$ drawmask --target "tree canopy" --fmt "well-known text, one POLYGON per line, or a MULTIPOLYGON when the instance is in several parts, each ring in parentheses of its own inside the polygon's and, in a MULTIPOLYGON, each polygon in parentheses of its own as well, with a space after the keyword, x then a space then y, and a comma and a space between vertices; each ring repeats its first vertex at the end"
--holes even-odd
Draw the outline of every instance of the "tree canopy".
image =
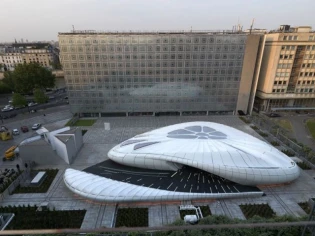
POLYGON ((27 101, 26 101, 25 97, 18 93, 14 93, 12 99, 12 105, 15 107, 20 107, 25 106, 27 105, 27 101))
POLYGON ((42 90, 37 88, 37 89, 34 90, 34 98, 35 102, 40 103, 46 103, 48 100, 48 98, 42 90))
POLYGON ((34 89, 38 88, 41 89, 51 88, 55 86, 55 77, 52 72, 37 63, 28 63, 30 64, 23 63, 25 64, 20 64, 16 66, 14 71, 10 72, 5 72, 3 82, 10 86, 15 92, 22 93, 32 93, 34 89))

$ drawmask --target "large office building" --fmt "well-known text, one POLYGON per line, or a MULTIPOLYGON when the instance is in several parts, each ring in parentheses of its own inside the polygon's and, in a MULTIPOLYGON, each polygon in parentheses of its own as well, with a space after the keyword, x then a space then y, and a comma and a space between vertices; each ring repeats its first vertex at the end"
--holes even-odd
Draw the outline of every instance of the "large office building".
POLYGON ((170 114, 197 114, 234 113, 239 110, 246 113, 252 109, 260 64, 262 47, 259 45, 263 37, 259 35, 252 35, 240 32, 192 32, 112 32, 75 31, 67 33, 59 33, 60 58, 62 63, 69 95, 71 111, 89 116, 126 115, 144 114, 161 115, 165 113, 170 114))
POLYGON ((315 33, 309 26, 291 27, 288 25, 283 25, 277 30, 269 32, 264 35, 265 40, 264 50, 256 96, 255 104, 255 108, 262 111, 283 110, 315 109, 315 33))

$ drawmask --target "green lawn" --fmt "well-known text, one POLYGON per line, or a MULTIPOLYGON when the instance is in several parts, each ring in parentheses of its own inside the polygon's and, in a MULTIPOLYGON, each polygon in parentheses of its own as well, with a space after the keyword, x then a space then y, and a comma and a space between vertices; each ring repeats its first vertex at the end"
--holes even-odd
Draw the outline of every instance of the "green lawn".
POLYGON ((314 140, 315 138, 315 120, 313 119, 309 119, 311 120, 307 120, 306 125, 310 132, 314 140))
POLYGON ((87 119, 85 120, 79 120, 72 125, 74 126, 91 126, 97 121, 93 119, 87 119))
POLYGON ((283 119, 278 119, 280 120, 276 120, 276 123, 283 128, 288 130, 291 131, 292 131, 292 126, 290 121, 283 119))

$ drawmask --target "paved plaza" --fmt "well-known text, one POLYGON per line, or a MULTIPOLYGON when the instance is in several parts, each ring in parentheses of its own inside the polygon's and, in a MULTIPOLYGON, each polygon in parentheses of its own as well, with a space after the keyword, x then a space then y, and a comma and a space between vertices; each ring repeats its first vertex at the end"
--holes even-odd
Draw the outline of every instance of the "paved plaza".
MULTIPOLYGON (((236 116, 184 116, 182 117, 121 117, 99 118, 93 126, 82 128, 88 130, 84 137, 84 144, 77 157, 70 166, 61 162, 53 166, 36 166, 36 168, 58 168, 59 171, 48 192, 43 194, 16 194, 6 197, 1 203, 1 205, 17 205, 38 204, 48 201, 56 210, 77 209, 86 209, 87 212, 81 228, 87 228, 112 227, 115 219, 118 207, 143 207, 147 206, 149 209, 149 226, 159 226, 168 224, 179 218, 179 208, 180 202, 174 203, 161 203, 157 202, 151 203, 109 204, 103 203, 91 202, 76 195, 68 190, 63 181, 63 176, 65 169, 70 167, 74 169, 82 170, 99 163, 106 161, 108 151, 117 144, 134 136, 157 128, 183 122, 198 121, 208 121, 220 123, 231 126, 250 134, 260 139, 264 139, 236 116), (104 130, 104 123, 110 123, 110 130, 104 130)), ((294 183, 278 186, 258 186, 267 196, 252 198, 247 198, 193 202, 196 205, 208 205, 213 214, 243 219, 245 218, 239 206, 240 204, 253 203, 268 203, 273 210, 279 215, 289 214, 296 216, 302 216, 306 214, 297 203, 308 201, 308 199, 315 196, 315 181, 313 178, 315 172, 311 170, 309 171, 301 171, 301 175, 294 183)), ((38 117, 42 123, 53 123, 63 126, 72 115, 66 111, 42 117, 38 117)), ((21 160, 17 160, 11 163, 1 163, 3 167, 15 167, 16 163, 21 163, 21 160)), ((34 117, 32 121, 26 120, 19 120, 19 125, 25 122, 31 123, 39 122, 34 117)), ((6 150, 5 144, 1 143, 0 151, 6 150)), ((11 128, 16 124, 7 124, 11 128)))

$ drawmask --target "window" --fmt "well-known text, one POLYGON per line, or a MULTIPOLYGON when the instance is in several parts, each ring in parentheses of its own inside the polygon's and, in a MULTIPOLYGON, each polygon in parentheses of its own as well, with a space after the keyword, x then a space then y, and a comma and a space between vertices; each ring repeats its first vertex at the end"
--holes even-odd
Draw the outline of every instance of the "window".
POLYGON ((286 81, 283 81, 283 85, 286 85, 286 81))
POLYGON ((299 37, 295 36, 294 35, 293 40, 297 40, 297 38, 299 37))
POLYGON ((274 81, 274 85, 277 85, 277 81, 274 81))
POLYGON ((283 59, 283 55, 280 55, 280 59, 283 59))
POLYGON ((287 40, 287 36, 285 36, 284 35, 283 40, 287 40))
POLYGON ((309 41, 312 41, 314 36, 312 35, 310 36, 309 37, 309 41))
POLYGON ((289 36, 288 39, 288 40, 292 40, 293 38, 293 36, 289 36))
POLYGON ((274 89, 271 91, 274 93, 277 91, 274 89))
POLYGON ((285 89, 281 89, 281 92, 285 92, 285 89))

